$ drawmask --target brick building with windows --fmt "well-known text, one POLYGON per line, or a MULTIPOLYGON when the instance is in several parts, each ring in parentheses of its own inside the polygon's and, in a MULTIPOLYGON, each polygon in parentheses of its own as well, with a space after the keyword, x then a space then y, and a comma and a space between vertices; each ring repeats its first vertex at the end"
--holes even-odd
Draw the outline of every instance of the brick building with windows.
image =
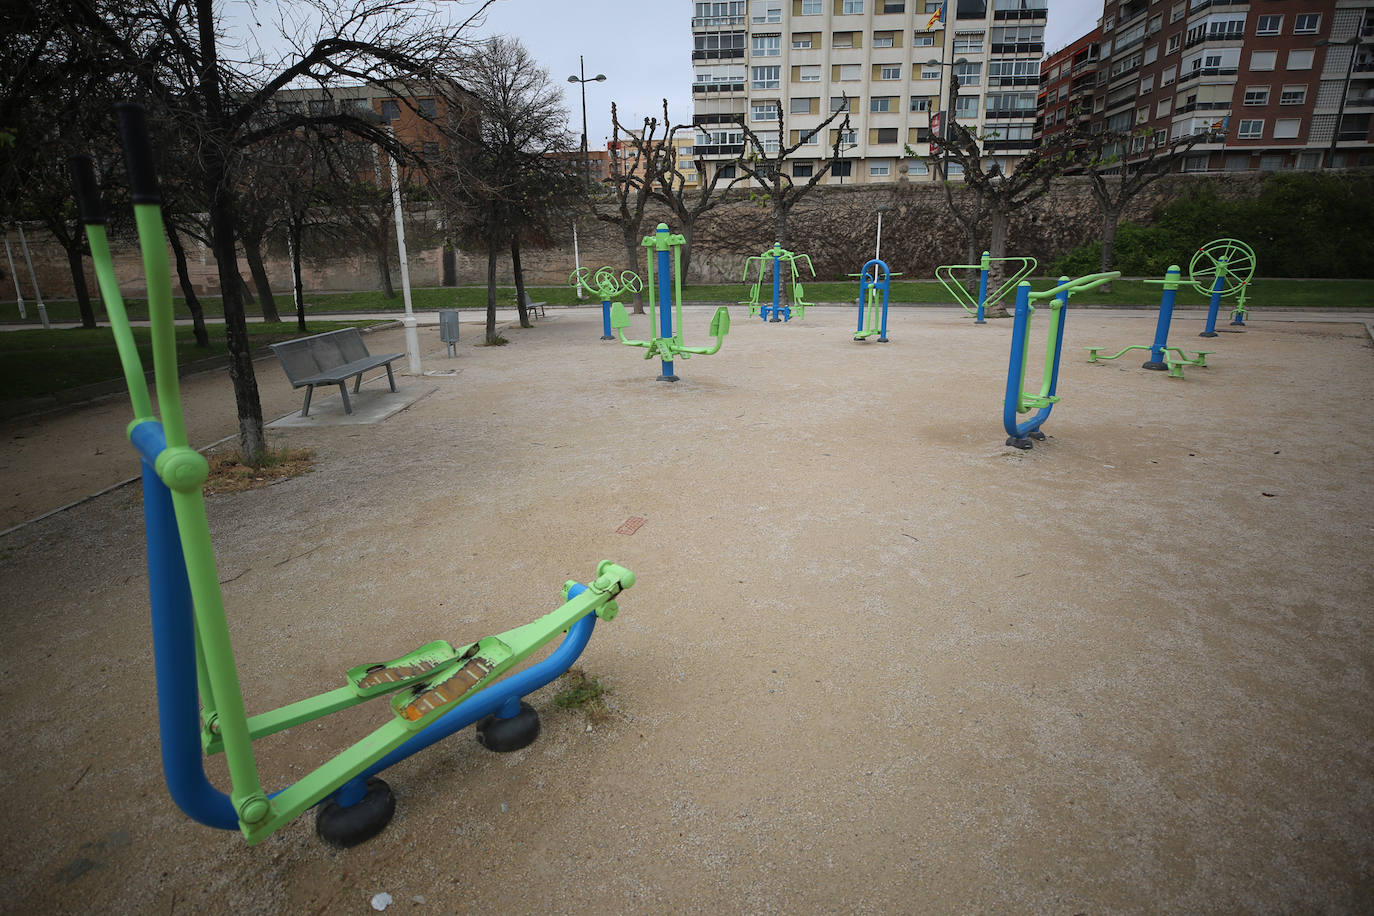
POLYGON ((804 141, 788 165, 794 178, 809 178, 829 154, 836 137, 834 121, 826 135, 815 132, 822 120, 847 103, 851 127, 841 140, 841 157, 825 180, 830 183, 934 179, 926 160, 905 156, 908 145, 919 157, 928 156, 932 115, 952 107, 959 122, 976 127, 1005 170, 1031 149, 1048 0, 726 0, 694 3, 693 36, 695 150, 714 169, 730 170, 730 161, 745 153, 741 123, 747 123, 770 151, 804 141), (958 77, 958 93, 952 93, 952 73, 958 77))
MULTIPOLYGON (((1092 97, 1094 130, 1135 131, 1127 157, 1188 135, 1212 132, 1213 139, 1196 147, 1180 166, 1189 172, 1336 168, 1374 165, 1374 5, 1368 0, 1106 0, 1099 26, 1097 78, 1092 97)), ((1057 119, 1046 83, 1043 131, 1057 119)))

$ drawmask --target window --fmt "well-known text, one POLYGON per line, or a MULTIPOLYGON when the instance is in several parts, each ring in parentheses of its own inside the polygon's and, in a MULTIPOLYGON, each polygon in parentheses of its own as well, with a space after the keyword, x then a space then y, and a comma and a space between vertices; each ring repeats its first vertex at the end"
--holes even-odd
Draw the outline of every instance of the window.
POLYGON ((1207 154, 1197 156, 1189 156, 1185 158, 1181 170, 1186 173, 1189 172, 1207 172, 1208 158, 1207 154))
POLYGON ((1238 132, 1238 139, 1260 139, 1263 134, 1263 126, 1264 122, 1261 118, 1254 120, 1240 120, 1238 132))
POLYGON ((776 121, 779 109, 777 102, 763 102, 751 104, 751 121, 776 121))
POLYGON ((1169 115, 1172 110, 1172 98, 1165 98, 1158 103, 1156 109, 1156 117, 1161 118, 1169 115))
POLYGON ((905 11, 905 0, 885 0, 882 4, 882 13, 901 13, 905 11))
POLYGON ((982 53, 984 32, 955 32, 954 49, 955 54, 972 53, 982 53))
POLYGON ((894 36, 892 32, 875 32, 873 38, 873 48, 890 48, 894 46, 894 36))
POLYGON ((820 81, 821 77, 821 65, 801 65, 799 68, 799 81, 804 82, 820 81))
POLYGON ((870 97, 870 112, 875 113, 886 113, 894 110, 893 102, 896 100, 891 97, 875 97, 870 97))
POLYGON ((861 64, 842 64, 835 67, 838 74, 838 81, 857 81, 861 79, 861 64))
POLYGON ((1147 66, 1155 62, 1158 57, 1159 47, 1157 44, 1153 44, 1144 51, 1143 64, 1147 66))
POLYGON ((830 97, 830 112, 841 111, 847 111, 851 110, 851 101, 849 97, 845 96, 839 97, 830 97))
POLYGON ((1167 39, 1166 49, 1165 53, 1169 54, 1177 52, 1181 46, 1181 34, 1175 34, 1167 39))
POLYGON ((1289 119, 1277 119, 1275 123, 1273 135, 1273 139, 1296 139, 1299 134, 1301 119, 1297 118, 1289 119))
POLYGON ((852 32, 836 32, 832 34, 831 46, 835 49, 846 49, 856 47, 854 37, 856 33, 852 32))
POLYGON ((756 89, 780 89, 780 66, 775 66, 751 67, 751 88, 756 89))
POLYGON ((1280 153, 1267 153, 1260 156, 1260 169, 1266 171, 1275 171, 1280 170, 1283 166, 1285 156, 1280 153))
POLYGON ((852 161, 835 160, 832 164, 831 169, 832 176, 840 178, 851 177, 852 173, 852 161))
POLYGON ((839 145, 850 147, 857 145, 857 130, 852 128, 847 130, 837 131, 839 145))
POLYGON ((961 96, 956 98, 955 110, 956 116, 966 118, 973 118, 977 117, 978 109, 978 96, 961 96))
POLYGON ((1224 163, 1224 168, 1228 171, 1243 171, 1248 170, 1251 157, 1247 154, 1239 154, 1237 155, 1226 155, 1224 163))
POLYGON ((1266 85, 1262 87, 1247 87, 1244 92, 1243 103, 1246 106, 1262 106, 1268 104, 1270 91, 1266 85))
POLYGON ((908 160, 908 173, 912 175, 927 175, 929 172, 929 167, 924 161, 916 159, 908 160))
POLYGON ((1149 120, 1149 107, 1147 106, 1137 110, 1136 114, 1135 123, 1137 125, 1143 124, 1149 120))
POLYGON ((1323 154, 1320 152, 1303 152, 1298 155, 1297 166, 1298 169, 1309 170, 1318 168, 1323 154))
POLYGON ((814 166, 812 163, 793 163, 792 170, 793 177, 798 178, 809 178, 813 176, 814 166))
POLYGON ((1251 55, 1249 69, 1252 71, 1272 71, 1275 67, 1277 51, 1253 51, 1251 55))
POLYGON ((801 0, 800 11, 800 15, 819 15, 823 13, 823 0, 801 0))
POLYGON ((432 98, 422 98, 418 100, 418 109, 420 114, 425 117, 432 119, 436 117, 437 111, 436 100, 432 98))
POLYGON ((1280 105, 1300 105, 1305 103, 1307 89, 1307 85, 1293 86, 1286 85, 1282 87, 1280 99, 1279 101, 1280 105))
POLYGON ((947 176, 951 178, 964 175, 964 169, 962 163, 950 161, 945 164, 947 176))
POLYGON ((884 65, 879 67, 879 79, 884 81, 893 80, 900 80, 902 77, 902 69, 900 65, 896 65, 888 66, 884 65))
POLYGON ((1257 17, 1256 35, 1277 35, 1281 33, 1282 18, 1282 14, 1265 14, 1257 17))
POLYGON ((391 121, 398 119, 400 114, 400 110, 399 103, 395 100, 383 100, 381 104, 381 115, 384 120, 391 121))
POLYGON ((765 23, 781 23, 782 0, 751 0, 751 21, 756 24, 765 23))
POLYGON ((780 146, 780 134, 776 131, 760 131, 756 136, 756 145, 760 146, 763 153, 778 153, 780 146))
POLYGON ((812 103, 818 100, 810 98, 797 98, 795 97, 790 100, 790 108, 789 110, 791 114, 808 114, 812 113, 812 103))
POLYGON ((937 66, 929 66, 921 63, 920 79, 939 79, 941 76, 941 69, 937 66))
POLYGON ((775 57, 780 56, 780 45, 781 39, 780 35, 753 35, 751 52, 754 57, 775 57))
POLYGON ((1143 135, 1136 135, 1132 140, 1131 149, 1133 153, 1139 153, 1143 151, 1145 147, 1146 139, 1143 135))
POLYGON ((934 41, 934 36, 929 33, 914 33, 912 45, 915 47, 933 47, 934 41))
POLYGON ((1303 50, 1290 50, 1288 54, 1286 69, 1291 70, 1304 70, 1311 69, 1315 50, 1309 49, 1303 50))
POLYGON ((862 14, 864 11, 864 5, 863 0, 842 0, 842 14, 862 14))
POLYGON ((894 144, 898 142, 898 128, 893 127, 891 128, 878 128, 876 131, 876 138, 875 142, 878 144, 894 144))
POLYGON ((931 110, 930 99, 927 97, 910 96, 910 106, 909 110, 912 112, 928 112, 931 110))
POLYGON ((1152 35, 1162 30, 1162 15, 1150 18, 1148 25, 1148 33, 1152 35))
POLYGON ((746 32, 741 31, 697 34, 694 39, 694 60, 740 58, 744 56, 746 32))
POLYGON ((811 33, 806 33, 803 35, 793 35, 791 42, 791 46, 793 50, 805 50, 813 48, 813 39, 811 33))
POLYGON ((1318 32, 1320 21, 1320 13, 1302 13, 1295 16, 1294 30, 1294 34, 1312 34, 1318 32))
POLYGON ((1141 78, 1139 89, 1139 94, 1143 95, 1151 92, 1154 84, 1154 75, 1150 75, 1141 78))
POLYGON ((875 161, 870 163, 869 168, 869 175, 872 177, 885 177, 889 176, 891 171, 890 162, 886 161, 875 161))
POLYGON ((1170 23, 1176 22, 1183 18, 1186 14, 1187 6, 1187 2, 1174 5, 1171 9, 1170 23))
POLYGON ((955 65, 954 71, 958 78, 961 86, 972 87, 981 85, 981 74, 982 64, 978 62, 967 62, 955 65))
POLYGON ((820 137, 818 129, 800 130, 800 140, 803 145, 812 146, 819 145, 820 141, 820 137))
POLYGON ((718 172, 719 178, 732 179, 736 177, 736 167, 733 165, 726 165, 719 168, 718 172))

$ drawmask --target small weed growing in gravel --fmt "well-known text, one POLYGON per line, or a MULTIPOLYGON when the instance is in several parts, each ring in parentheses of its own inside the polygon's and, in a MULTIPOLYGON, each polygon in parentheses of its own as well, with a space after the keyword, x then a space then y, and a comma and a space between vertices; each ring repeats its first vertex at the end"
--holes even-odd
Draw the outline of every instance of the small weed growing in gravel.
POLYGON ((560 679, 565 685, 554 697, 555 706, 567 709, 581 709, 591 722, 602 722, 611 715, 605 704, 604 697, 607 690, 597 677, 588 675, 580 667, 571 667, 560 679))
POLYGON ((256 466, 245 463, 242 453, 238 451, 209 456, 210 469, 205 488, 206 493, 237 492, 262 487, 313 471, 314 449, 283 446, 266 448, 261 464, 256 466))

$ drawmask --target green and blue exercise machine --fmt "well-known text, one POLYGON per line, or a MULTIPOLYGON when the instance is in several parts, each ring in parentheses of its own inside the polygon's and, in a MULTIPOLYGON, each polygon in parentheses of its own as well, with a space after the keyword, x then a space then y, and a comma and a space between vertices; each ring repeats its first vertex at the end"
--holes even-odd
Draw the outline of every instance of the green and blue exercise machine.
POLYGON ((1219 336, 1215 328, 1221 301, 1224 297, 1235 296, 1237 300, 1230 325, 1244 327, 1248 309, 1245 304, 1249 286, 1255 272, 1257 261, 1253 251, 1246 243, 1235 239, 1225 238, 1212 241, 1200 247, 1189 262, 1189 281, 1197 291, 1210 297, 1208 315, 1204 331, 1198 335, 1207 338, 1219 336))
POLYGON ((902 274, 891 274, 885 261, 875 258, 865 263, 859 274, 850 274, 860 278, 859 311, 857 330, 853 339, 860 342, 875 336, 879 342, 889 342, 887 335, 887 323, 890 292, 890 278, 902 274))
POLYGON ((1147 280, 1143 282, 1162 285, 1163 289, 1154 340, 1150 346, 1141 345, 1129 346, 1112 356, 1100 356, 1101 347, 1087 347, 1090 363, 1117 359, 1127 353, 1136 350, 1150 350, 1150 357, 1141 367, 1148 370, 1167 371, 1170 377, 1184 378, 1184 366, 1206 367, 1206 358, 1213 351, 1198 351, 1190 358, 1182 348, 1168 346, 1168 339, 1177 291, 1182 282, 1180 268, 1176 265, 1170 265, 1163 280, 1147 280))
POLYGON ((208 461, 188 444, 178 384, 170 277, 160 200, 143 109, 131 104, 117 109, 147 281, 155 383, 161 420, 154 415, 145 376, 114 274, 96 178, 88 157, 72 159, 77 200, 135 413, 127 434, 141 458, 153 641, 163 769, 172 798, 192 819, 211 827, 239 831, 252 845, 317 805, 316 830, 330 844, 349 847, 377 835, 395 814, 395 795, 377 773, 475 722, 480 743, 501 752, 526 746, 538 735, 538 714, 521 698, 555 679, 574 662, 591 636, 596 617, 609 620, 617 614, 616 596, 635 581, 632 571, 605 560, 590 585, 566 582, 560 608, 523 626, 461 646, 436 640, 394 660, 356 665, 343 674, 344 685, 271 711, 248 716, 229 634, 202 493, 208 461), (379 697, 389 706, 379 727, 291 785, 269 795, 261 783, 254 750, 255 740, 379 697), (203 769, 205 755, 224 753, 230 785, 227 793, 212 784, 203 769), (567 635, 549 657, 513 674, 514 667, 561 633, 567 635))
POLYGON ((569 285, 575 290, 580 288, 589 294, 600 299, 602 304, 603 330, 602 340, 614 340, 611 324, 611 314, 612 300, 619 296, 636 293, 642 290, 643 284, 639 275, 632 271, 626 270, 617 276, 612 267, 606 266, 599 268, 593 275, 588 267, 583 266, 576 269, 570 276, 569 285))
POLYGON ((779 322, 790 321, 792 317, 804 318, 805 309, 811 304, 804 301, 804 292, 800 279, 799 264, 804 263, 814 279, 815 272, 809 255, 787 251, 777 241, 773 246, 762 254, 746 258, 742 280, 747 281, 753 267, 757 267, 755 278, 750 290, 750 298, 738 304, 748 307, 750 316, 759 315, 764 321, 779 322), (760 303, 764 279, 771 264, 771 303, 760 303), (789 283, 792 302, 788 305, 783 304, 782 287, 785 279, 784 272, 789 283))
POLYGON ((657 380, 673 382, 678 380, 673 365, 677 358, 688 359, 692 355, 712 355, 719 351, 730 328, 730 318, 727 306, 718 307, 711 321, 708 333, 715 338, 715 344, 708 347, 689 347, 684 344, 682 328, 681 249, 685 242, 683 235, 670 234, 667 224, 659 223, 653 235, 645 237, 641 243, 646 249, 646 270, 651 334, 656 300, 659 320, 659 335, 650 340, 634 340, 626 338, 624 329, 630 326, 630 318, 623 304, 612 303, 610 322, 625 345, 646 348, 645 360, 658 356, 661 361, 661 374, 657 380))
POLYGON ((1004 444, 1021 449, 1033 448, 1033 440, 1044 440, 1045 434, 1040 430, 1060 397, 1056 394, 1068 300, 1072 294, 1092 289, 1119 277, 1119 271, 1087 275, 1073 280, 1064 276, 1054 288, 1033 294, 1028 281, 1019 282, 1017 289, 1007 386, 1004 402, 1004 427, 1009 436, 1004 444), (1036 308, 1031 303, 1049 300, 1051 313, 1041 387, 1038 394, 1028 394, 1024 389, 1024 376, 1028 360, 1030 319, 1036 308), (1038 412, 1029 419, 1018 424, 1016 416, 1038 408, 1038 412))
POLYGON ((988 251, 983 251, 979 265, 942 265, 936 268, 935 275, 937 279, 964 310, 975 317, 975 324, 986 324, 985 311, 987 305, 998 302, 1036 269, 1038 263, 1035 258, 1015 256, 992 258, 988 251), (1014 270, 992 294, 988 293, 990 271, 994 264, 1016 265, 1014 270), (978 293, 976 300, 972 297, 959 278, 955 277, 954 271, 979 271, 978 293))

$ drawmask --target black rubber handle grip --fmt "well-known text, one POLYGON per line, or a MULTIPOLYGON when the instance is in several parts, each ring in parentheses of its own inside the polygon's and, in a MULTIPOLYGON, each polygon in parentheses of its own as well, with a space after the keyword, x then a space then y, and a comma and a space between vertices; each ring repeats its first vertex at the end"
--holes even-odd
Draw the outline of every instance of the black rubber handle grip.
POLYGON ((92 161, 88 155, 76 155, 69 158, 78 209, 82 223, 88 225, 97 225, 106 223, 92 161))
POLYGON ((129 178, 132 201, 136 204, 159 204, 160 200, 153 157, 146 124, 146 113, 144 107, 135 103, 121 103, 115 106, 129 178))

